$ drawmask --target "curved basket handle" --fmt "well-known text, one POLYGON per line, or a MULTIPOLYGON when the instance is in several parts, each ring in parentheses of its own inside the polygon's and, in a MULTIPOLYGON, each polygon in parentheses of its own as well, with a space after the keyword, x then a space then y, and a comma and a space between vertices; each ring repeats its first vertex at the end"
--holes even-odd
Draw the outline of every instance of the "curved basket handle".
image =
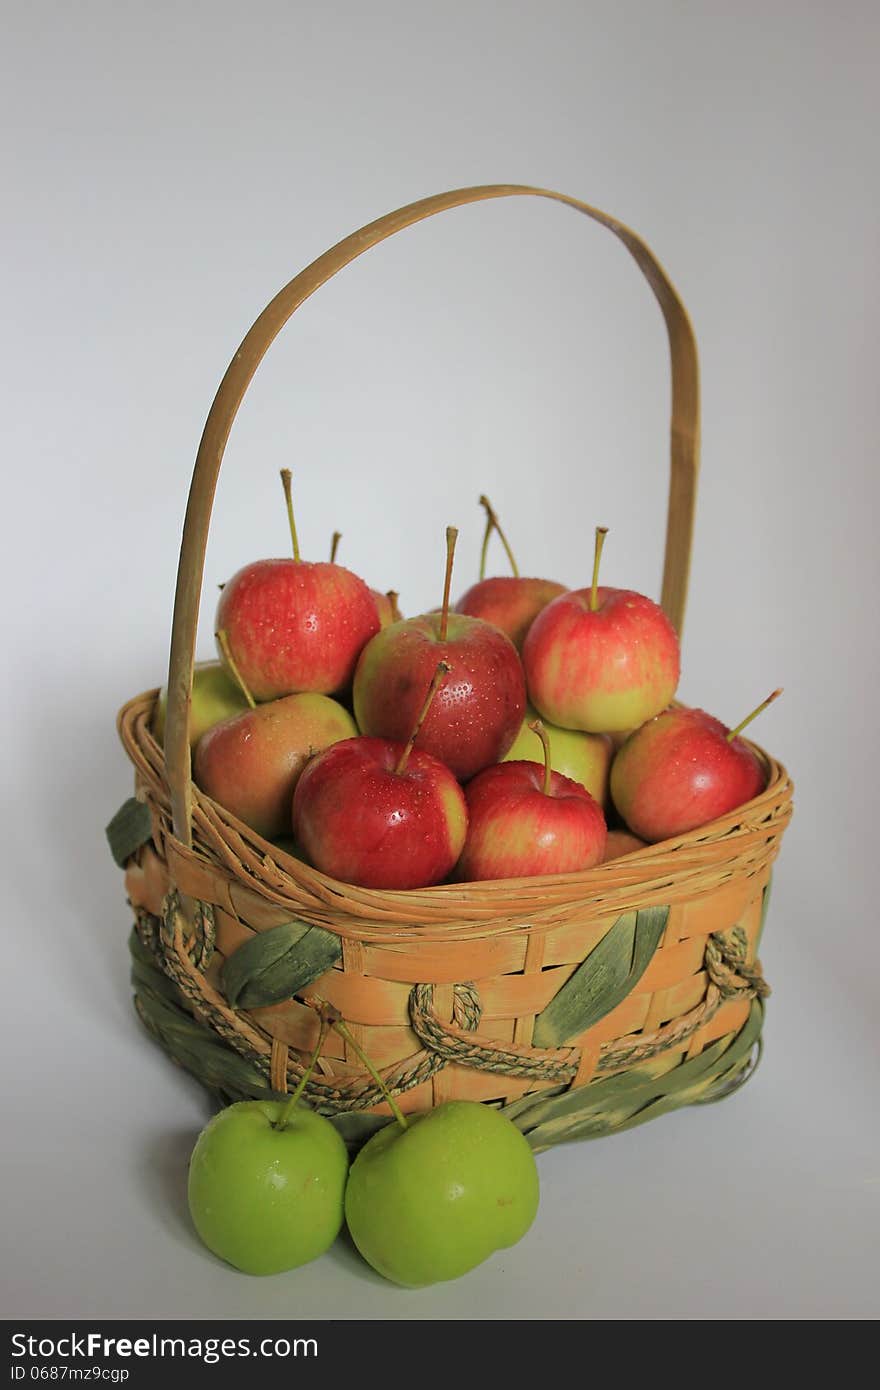
POLYGON ((185 517, 176 588, 169 668, 165 755, 175 836, 187 846, 191 844, 191 770, 189 724, 195 643, 209 524, 220 465, 236 413, 259 364, 274 339, 298 307, 338 271, 382 240, 435 214, 470 203, 510 196, 539 196, 560 202, 604 225, 620 239, 644 274, 663 312, 669 338, 672 386, 671 437, 671 471, 661 605, 680 632, 686 603, 699 457, 699 386, 696 344, 687 313, 663 269, 643 241, 623 224, 579 200, 557 192, 521 185, 492 185, 451 191, 412 203, 361 228, 316 259, 277 294, 249 330, 225 374, 208 415, 198 451, 185 517))

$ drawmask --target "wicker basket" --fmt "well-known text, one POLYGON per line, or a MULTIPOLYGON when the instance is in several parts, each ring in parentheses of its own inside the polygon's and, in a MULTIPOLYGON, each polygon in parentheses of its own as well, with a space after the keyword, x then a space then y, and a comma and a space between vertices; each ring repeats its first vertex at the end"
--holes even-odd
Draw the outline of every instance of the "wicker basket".
MULTIPOLYGON (((387 892, 336 883, 256 835, 191 785, 188 725, 193 656, 209 519, 218 471, 235 413, 266 349, 298 306, 342 267, 386 237, 438 212, 483 199, 530 195, 552 198, 604 224, 622 241, 646 277, 662 309, 668 330, 672 371, 671 477, 662 604, 679 630, 685 605, 698 461, 698 368, 693 332, 676 293, 647 246, 622 224, 571 197, 526 186, 491 186, 448 193, 408 206, 365 227, 320 257, 277 295, 251 328, 224 377, 202 436, 187 509, 174 611, 165 752, 150 732, 156 690, 133 699, 120 712, 118 729, 136 771, 136 793, 108 829, 137 921, 131 939, 136 1006, 146 1026, 175 1060, 196 1075, 221 1102, 286 1090, 297 1082, 318 1034, 315 999, 336 1006, 405 1110, 415 1111, 463 1096, 504 1107, 536 1148, 624 1128, 683 1104, 725 1096, 751 1074, 758 1054, 766 988, 756 959, 773 862, 791 812, 791 784, 784 769, 759 749, 768 783, 758 798, 699 830, 575 875, 387 892)), ((388 1118, 388 1104, 347 1043, 332 1030, 305 1094, 355 1146, 388 1118)))

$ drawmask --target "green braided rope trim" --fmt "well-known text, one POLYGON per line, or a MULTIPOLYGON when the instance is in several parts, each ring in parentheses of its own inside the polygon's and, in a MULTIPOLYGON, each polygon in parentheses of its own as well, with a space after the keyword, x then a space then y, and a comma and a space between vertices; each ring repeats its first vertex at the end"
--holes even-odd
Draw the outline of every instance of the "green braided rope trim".
MULTIPOLYGON (((729 1096, 752 1076, 760 1056, 760 1038, 764 1009, 760 998, 754 998, 747 1023, 739 1033, 718 1040, 696 1056, 663 1070, 657 1058, 639 1062, 623 1073, 601 1078, 574 1090, 564 1087, 525 1096, 501 1109, 520 1128, 536 1152, 559 1143, 604 1136, 631 1127, 685 1105, 711 1102, 729 1096)), ((178 987, 159 967, 151 938, 159 924, 144 913, 130 939, 135 1006, 145 1027, 173 1061, 193 1075, 207 1089, 219 1106, 272 1094, 267 1068, 258 1067, 215 1033, 210 1025, 196 1019, 182 1004, 178 987)), ((389 1119, 351 1108, 351 1100, 316 1094, 308 1097, 310 1105, 329 1115, 353 1152, 389 1119)), ((357 1098, 373 1105, 383 1099, 374 1086, 375 1100, 369 1100, 367 1090, 357 1098)), ((438 1067, 447 1064, 438 1056, 438 1067)))

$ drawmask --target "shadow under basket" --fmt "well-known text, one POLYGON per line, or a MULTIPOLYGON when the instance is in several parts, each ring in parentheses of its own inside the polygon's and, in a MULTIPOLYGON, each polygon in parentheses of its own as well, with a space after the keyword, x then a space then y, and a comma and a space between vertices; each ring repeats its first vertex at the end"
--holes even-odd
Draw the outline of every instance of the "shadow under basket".
MULTIPOLYGON (((157 691, 130 700, 119 713, 119 734, 136 770, 135 792, 107 829, 136 919, 130 942, 136 1007, 149 1032, 222 1103, 288 1092, 296 1086, 319 1036, 318 1000, 335 1006, 405 1112, 464 1098, 498 1106, 520 1127, 535 1150, 624 1129, 678 1107, 728 1096, 752 1074, 759 1054, 766 986, 756 956, 767 908, 771 869, 792 810, 792 785, 783 767, 752 743, 766 771, 766 789, 753 800, 698 830, 576 874, 399 891, 368 890, 333 881, 237 821, 191 784, 188 725, 194 648, 207 535, 216 480, 232 421, 263 354, 299 304, 342 267, 382 239, 437 212, 484 199, 534 195, 563 203, 613 230, 642 269, 665 315, 672 363, 671 482, 662 604, 679 631, 685 603, 697 476, 698 388, 696 351, 688 318, 664 272, 641 239, 606 214, 559 193, 507 185, 442 194, 391 214, 341 242, 287 285, 254 324, 226 374, 205 427, 189 498, 175 605, 164 750, 150 732, 157 691)), ((353 1149, 391 1116, 379 1089, 345 1039, 331 1029, 304 1095, 307 1103, 331 1117, 353 1149)))

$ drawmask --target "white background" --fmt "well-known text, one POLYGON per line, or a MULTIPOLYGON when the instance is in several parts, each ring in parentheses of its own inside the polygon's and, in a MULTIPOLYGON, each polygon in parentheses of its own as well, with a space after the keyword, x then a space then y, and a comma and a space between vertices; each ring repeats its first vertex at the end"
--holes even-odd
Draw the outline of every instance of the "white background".
MULTIPOLYGON (((877 6, 786 2, 350 3, 6 4, 1 92, 4 191, 3 476, 4 693, 3 930, 4 1108, 2 1306, 6 1317, 828 1318, 876 1316, 878 1231, 876 818, 877 738, 877 6), (102 829, 132 783, 113 723, 123 699, 164 679, 180 523, 201 426, 226 364, 258 311, 295 272, 349 231, 400 204, 449 187, 499 181, 533 182, 586 198, 639 230, 666 265, 695 322, 704 379, 704 449, 681 696, 733 722, 778 684, 786 691, 755 733, 796 778, 796 817, 784 841, 762 955, 772 985, 765 1060, 753 1083, 726 1103, 541 1156, 541 1214, 526 1241, 455 1284, 404 1293, 374 1277, 343 1242, 312 1267, 266 1281, 237 1276, 201 1249, 187 1222, 184 1194, 187 1155, 207 1112, 201 1093, 142 1036, 129 1003, 124 892, 102 829)), ((262 366, 234 429, 220 485, 207 566, 202 655, 209 655, 214 585, 246 561, 287 547, 278 467, 293 467, 303 547, 322 558, 334 527, 344 532, 342 560, 415 613, 439 601, 445 524, 459 525, 458 589, 475 576, 481 489, 493 496, 525 571, 585 583, 595 523, 609 524, 605 580, 658 593, 665 509, 668 370, 662 318, 630 259, 607 232, 551 204, 517 200, 457 211, 410 231, 361 259, 302 309, 262 366)))

